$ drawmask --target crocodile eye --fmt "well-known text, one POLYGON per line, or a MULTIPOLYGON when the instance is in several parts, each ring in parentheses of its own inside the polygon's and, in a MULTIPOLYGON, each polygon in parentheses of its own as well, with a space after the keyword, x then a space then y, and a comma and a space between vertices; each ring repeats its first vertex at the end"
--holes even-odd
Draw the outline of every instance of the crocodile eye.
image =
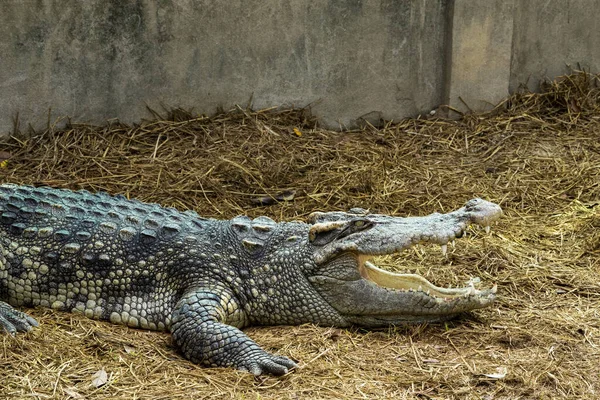
POLYGON ((354 226, 358 228, 361 228, 366 226, 366 221, 362 220, 356 220, 358 221, 354 221, 354 226))

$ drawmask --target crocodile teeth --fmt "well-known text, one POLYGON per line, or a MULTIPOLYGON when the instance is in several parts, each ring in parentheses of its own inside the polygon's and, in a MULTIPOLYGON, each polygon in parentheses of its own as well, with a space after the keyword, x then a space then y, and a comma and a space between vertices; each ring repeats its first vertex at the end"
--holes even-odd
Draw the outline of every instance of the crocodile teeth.
POLYGON ((492 288, 490 290, 492 294, 496 294, 497 292, 497 284, 494 284, 492 288))
POLYGON ((467 286, 469 286, 473 287, 481 282, 481 279, 478 277, 473 277, 467 282, 466 283, 467 286))
POLYGON ((486 224, 485 229, 486 234, 489 234, 491 229, 491 228, 488 224, 487 226, 486 224))
POLYGON ((455 240, 452 240, 451 243, 452 247, 455 248, 455 240))
POLYGON ((447 244, 445 244, 441 246, 441 250, 443 255, 446 256, 447 256, 447 244))

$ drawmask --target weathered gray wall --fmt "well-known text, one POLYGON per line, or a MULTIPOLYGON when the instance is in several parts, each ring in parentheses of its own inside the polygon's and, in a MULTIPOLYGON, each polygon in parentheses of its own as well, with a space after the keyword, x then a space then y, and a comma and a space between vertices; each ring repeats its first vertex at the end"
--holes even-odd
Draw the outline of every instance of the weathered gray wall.
POLYGON ((600 72, 600 0, 563 0, 559 1, 537 0, 521 0, 515 9, 514 34, 510 81, 510 90, 516 90, 520 84, 526 83, 530 89, 535 90, 539 88, 540 79, 559 76, 569 71, 569 67, 578 68, 578 63, 582 68, 595 73, 600 72))
POLYGON ((450 57, 448 66, 450 73, 447 83, 447 97, 445 102, 460 110, 484 110, 492 107, 509 94, 508 82, 510 70, 513 30, 513 14, 514 0, 485 0, 485 7, 479 7, 471 0, 455 0, 453 10, 453 25, 451 30, 452 38, 449 44, 450 57))
POLYGON ((494 0, 475 2, 468 0, 320 0, 308 2, 289 0, 1 0, 0 5, 0 134, 11 131, 17 114, 22 131, 29 125, 40 129, 60 116, 70 116, 74 121, 100 123, 114 118, 133 123, 148 115, 146 105, 159 110, 162 104, 211 114, 219 107, 227 109, 237 104, 259 108, 283 105, 301 107, 309 105, 325 126, 354 126, 359 117, 395 119, 427 112, 444 102, 463 110, 464 102, 474 109, 485 109, 532 76, 531 83, 546 75, 552 77, 565 71, 565 65, 579 62, 596 72, 600 69, 600 33, 597 16, 600 0, 494 0))
POLYGON ((229 108, 237 104, 247 105, 251 99, 254 108, 288 105, 302 107, 309 104, 327 125, 351 124, 360 116, 373 112, 375 117, 397 115, 399 110, 410 115, 434 107, 442 101, 442 53, 446 10, 445 1, 339 0, 308 2, 289 0, 272 1, 258 0, 211 1, 174 0, 100 1, 58 0, 4 0, 0 17, 0 40, 1 130, 11 129, 10 117, 19 112, 22 122, 31 122, 36 126, 46 123, 48 108, 55 115, 68 115, 79 121, 101 122, 111 118, 134 122, 147 115, 145 104, 160 110, 160 103, 211 113, 219 107, 229 108))

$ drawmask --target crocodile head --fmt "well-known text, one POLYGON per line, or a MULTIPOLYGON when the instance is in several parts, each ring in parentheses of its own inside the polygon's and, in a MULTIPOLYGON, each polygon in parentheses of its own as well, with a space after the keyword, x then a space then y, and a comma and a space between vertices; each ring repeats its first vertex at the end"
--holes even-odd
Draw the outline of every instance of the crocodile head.
POLYGON ((482 225, 488 232, 490 224, 500 217, 502 212, 498 205, 481 199, 474 199, 458 210, 445 214, 435 213, 427 216, 402 218, 383 215, 371 214, 361 209, 353 209, 348 212, 313 213, 309 218, 311 224, 309 234, 317 267, 308 278, 317 292, 348 322, 359 325, 373 327, 394 324, 429 322, 448 320, 463 312, 488 306, 495 300, 496 288, 477 290, 472 284, 461 288, 444 288, 436 286, 419 275, 391 273, 379 268, 370 261, 375 256, 397 253, 415 244, 427 242, 441 245, 444 253, 448 242, 461 237, 470 224, 482 225))

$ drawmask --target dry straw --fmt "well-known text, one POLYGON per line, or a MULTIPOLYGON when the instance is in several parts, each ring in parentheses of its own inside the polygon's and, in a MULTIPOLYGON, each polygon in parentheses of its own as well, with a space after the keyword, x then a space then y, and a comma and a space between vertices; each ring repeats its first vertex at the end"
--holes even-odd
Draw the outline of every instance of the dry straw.
POLYGON ((15 337, 1 336, 0 398, 102 398, 119 399, 230 398, 267 399, 342 398, 486 398, 600 398, 598 367, 600 363, 600 99, 599 76, 578 72, 542 85, 542 93, 519 92, 487 114, 465 115, 457 120, 418 118, 342 133, 321 129, 303 110, 234 110, 207 118, 176 109, 135 126, 112 122, 105 126, 74 125, 32 134, 16 134, 0 147, 11 156, 0 169, 2 181, 116 193, 183 209, 193 208, 204 216, 229 218, 238 214, 267 215, 280 220, 301 219, 314 210, 336 210, 359 206, 383 213, 414 215, 449 211, 478 196, 501 203, 506 215, 490 235, 472 229, 444 259, 439 249, 424 245, 378 262, 392 269, 418 272, 440 285, 458 285, 479 276, 483 285, 498 284, 500 298, 495 306, 444 325, 400 327, 374 331, 336 329, 311 326, 247 328, 247 332, 267 349, 299 360, 300 370, 281 378, 255 378, 237 371, 196 367, 179 356, 166 334, 137 330, 41 309, 29 310, 42 324, 35 332, 15 337), (103 368, 109 381, 99 388, 92 385, 92 375, 103 368), (260 207, 284 192, 289 200, 260 207))

